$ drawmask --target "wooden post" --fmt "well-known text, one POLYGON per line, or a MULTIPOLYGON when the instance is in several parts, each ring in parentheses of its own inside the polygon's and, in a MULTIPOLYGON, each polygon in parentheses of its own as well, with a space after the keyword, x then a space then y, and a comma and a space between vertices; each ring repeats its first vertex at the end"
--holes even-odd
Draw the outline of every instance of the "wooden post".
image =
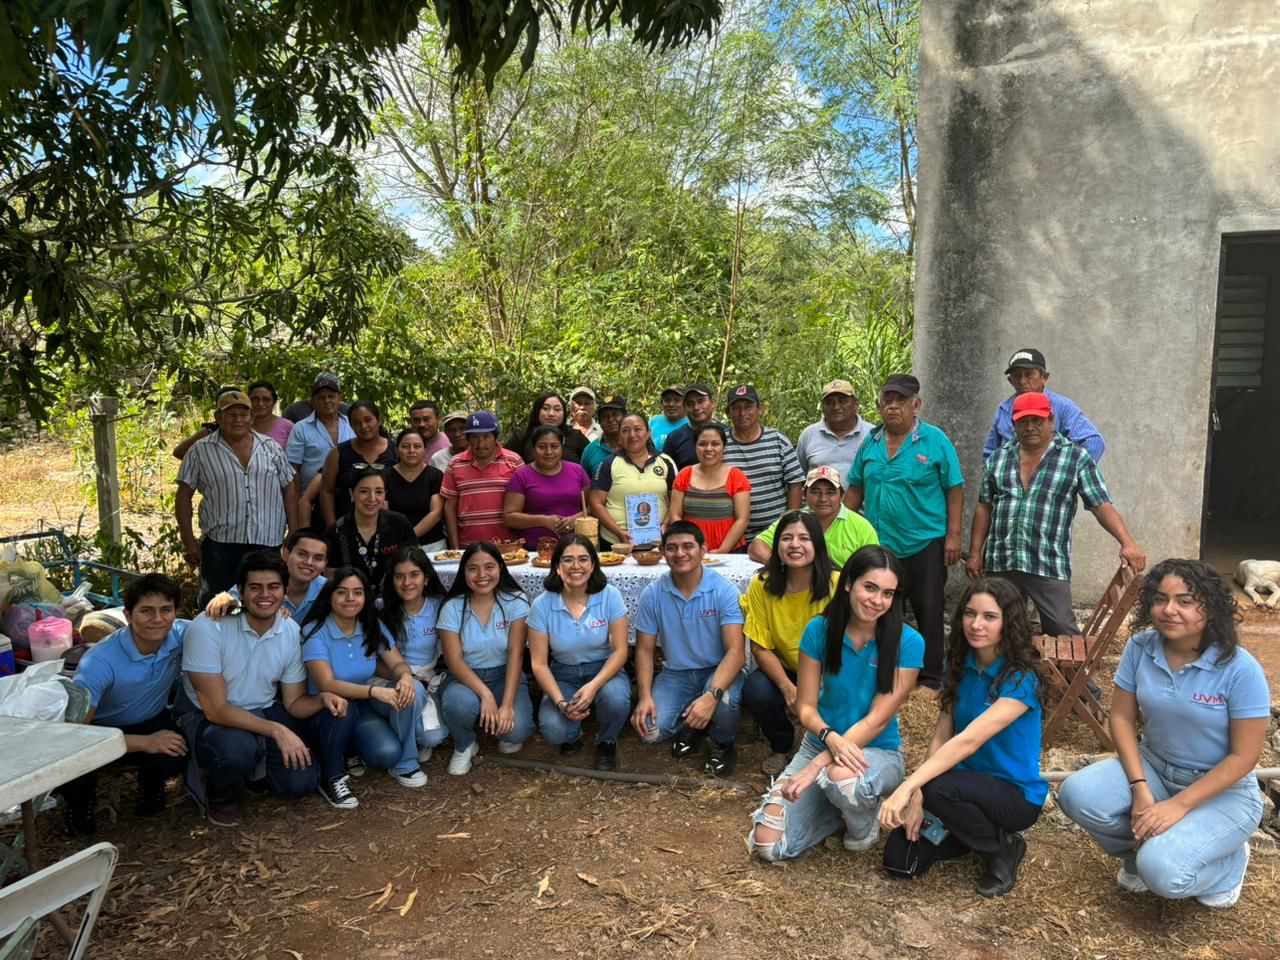
POLYGON ((120 491, 118 478, 115 421, 118 411, 118 398, 93 395, 90 399, 91 420, 93 425, 96 485, 100 532, 105 531, 112 545, 119 545, 121 538, 121 522, 120 491))

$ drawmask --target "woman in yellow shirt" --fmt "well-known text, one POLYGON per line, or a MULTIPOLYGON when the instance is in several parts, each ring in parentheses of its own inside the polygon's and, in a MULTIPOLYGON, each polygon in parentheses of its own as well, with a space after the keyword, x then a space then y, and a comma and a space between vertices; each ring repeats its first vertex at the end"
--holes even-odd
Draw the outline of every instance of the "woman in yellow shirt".
POLYGON ((745 630, 757 667, 743 683, 742 705, 754 718, 770 743, 771 753, 762 764, 762 771, 773 778, 784 770, 794 745, 794 730, 789 711, 794 710, 800 637, 809 621, 823 612, 834 593, 839 572, 833 568, 820 522, 815 515, 796 510, 783 515, 778 522, 767 565, 750 583, 743 602, 746 610, 745 630))

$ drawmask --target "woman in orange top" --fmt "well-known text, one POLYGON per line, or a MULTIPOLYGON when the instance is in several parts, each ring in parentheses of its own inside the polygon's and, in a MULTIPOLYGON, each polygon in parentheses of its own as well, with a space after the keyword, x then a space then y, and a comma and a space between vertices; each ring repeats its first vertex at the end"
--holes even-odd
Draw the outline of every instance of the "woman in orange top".
POLYGON ((744 536, 749 520, 750 482, 741 469, 723 463, 723 455, 727 445, 727 434, 722 424, 710 422, 698 429, 694 437, 698 463, 680 470, 674 482, 668 515, 669 522, 684 519, 691 521, 703 531, 709 553, 718 554, 730 553, 745 546, 744 536))

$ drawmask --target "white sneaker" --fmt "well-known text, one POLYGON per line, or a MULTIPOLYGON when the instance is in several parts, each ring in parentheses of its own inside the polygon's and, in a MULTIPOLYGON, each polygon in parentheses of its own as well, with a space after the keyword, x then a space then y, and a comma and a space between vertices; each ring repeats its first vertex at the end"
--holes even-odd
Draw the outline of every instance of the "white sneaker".
POLYGON ((1197 901, 1204 906, 1217 909, 1222 909, 1234 906, 1238 901, 1241 895, 1244 883, 1244 876, 1246 872, 1250 856, 1250 846, 1248 842, 1244 843, 1245 860, 1245 869, 1242 873, 1240 882, 1230 890, 1222 893, 1197 896, 1197 901))
POLYGON ((862 837, 855 837, 846 832, 842 839, 842 844, 845 850, 853 852, 858 852, 870 849, 878 843, 880 838, 879 825, 874 822, 868 833, 862 837))
POLYGON ((400 773, 392 771, 392 775, 397 782, 402 786, 412 789, 418 789, 424 787, 428 781, 428 775, 419 768, 409 773, 400 773))
POLYGON ((423 764, 427 763, 430 759, 433 753, 433 747, 424 747, 419 749, 418 756, 419 762, 423 764))
POLYGON ((514 754, 520 752, 523 746, 521 742, 513 743, 499 740, 498 745, 499 752, 503 754, 514 754))
POLYGON ((1136 894, 1149 892, 1149 889, 1139 874, 1129 872, 1126 865, 1122 864, 1117 873, 1116 880, 1119 887, 1126 892, 1136 894))
POLYGON ((464 750, 454 750, 447 768, 448 774, 456 776, 464 775, 470 771, 474 757, 478 754, 478 742, 473 742, 471 746, 464 750))

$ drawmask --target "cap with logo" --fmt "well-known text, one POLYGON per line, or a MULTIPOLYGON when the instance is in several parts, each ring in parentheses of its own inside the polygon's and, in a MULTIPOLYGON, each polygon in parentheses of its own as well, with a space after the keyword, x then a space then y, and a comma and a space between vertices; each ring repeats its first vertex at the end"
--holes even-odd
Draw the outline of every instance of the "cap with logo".
POLYGON ((726 400, 726 404, 729 405, 736 401, 743 400, 755 403, 759 403, 759 397, 754 387, 750 385, 739 385, 730 391, 726 400))
POLYGON ((836 379, 826 384, 822 390, 822 398, 825 399, 828 395, 837 394, 845 395, 856 398, 856 392, 853 386, 849 381, 842 379, 836 379))
POLYGON ((707 385, 700 383, 695 383, 685 387, 683 396, 687 397, 691 394, 701 394, 709 397, 713 396, 712 390, 707 385))
POLYGON ((570 393, 570 400, 575 399, 579 396, 584 394, 590 397, 593 401, 596 400, 596 395, 592 389, 586 386, 578 386, 570 393))
POLYGON ((467 411, 459 409, 448 412, 441 421, 441 427, 448 425, 451 421, 467 421, 468 417, 467 411))
POLYGON ((320 372, 315 378, 311 390, 311 395, 324 390, 331 390, 337 392, 341 392, 341 384, 337 375, 331 372, 320 372))
POLYGON ((1014 353, 1010 358, 1005 373, 1010 374, 1013 370, 1025 368, 1039 369, 1043 372, 1047 372, 1045 357, 1041 351, 1033 348, 1024 348, 1014 353))
POLYGON ((608 410, 618 410, 625 413, 627 406, 626 400, 624 396, 617 394, 605 394, 598 399, 597 412, 602 413, 608 410))
POLYGON ((822 465, 813 468, 807 473, 805 483, 806 488, 818 481, 825 481, 829 483, 838 491, 843 489, 842 479, 836 469, 829 465, 822 465))
POLYGON ((917 396, 920 391, 920 382, 916 377, 906 374, 895 374, 888 377, 881 389, 881 393, 894 392, 909 398, 917 396))
POLYGON ((243 406, 251 409, 251 404, 248 396, 241 391, 237 390, 229 390, 222 393, 218 399, 217 408, 219 412, 224 411, 230 407, 235 406, 243 406))
POLYGON ((668 386, 662 391, 660 396, 664 398, 669 395, 673 394, 682 398, 685 392, 684 388, 675 384, 673 384, 668 386))
POLYGON ((486 411, 477 411, 468 415, 464 434, 498 433, 499 428, 497 419, 493 413, 486 411))
POLYGON ((1039 392, 1026 392, 1016 396, 1013 403, 1012 420, 1016 421, 1022 418, 1032 416, 1046 418, 1052 417, 1052 409, 1050 401, 1046 394, 1039 392))

